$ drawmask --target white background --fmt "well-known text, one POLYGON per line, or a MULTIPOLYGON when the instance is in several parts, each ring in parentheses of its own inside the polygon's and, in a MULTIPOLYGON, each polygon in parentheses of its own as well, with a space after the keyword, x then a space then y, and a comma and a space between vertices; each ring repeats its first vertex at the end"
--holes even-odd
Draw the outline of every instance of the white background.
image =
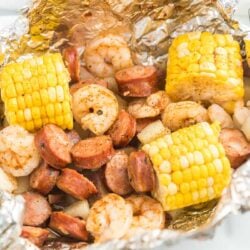
MULTIPOLYGON (((250 213, 243 215, 233 215, 229 218, 224 221, 221 226, 218 227, 214 238, 212 239, 203 241, 191 240, 184 241, 171 247, 162 246, 155 249, 156 250, 161 250, 165 249, 174 250, 221 250, 219 249, 228 250, 250 250, 250 213)), ((16 18, 18 14, 17 10, 27 4, 30 0, 0 0, 0 32, 3 27, 10 25, 16 18)), ((250 20, 248 16, 248 9, 250 9, 250 0, 239 0, 240 4, 236 13, 237 18, 242 23, 250 27, 250 20)))

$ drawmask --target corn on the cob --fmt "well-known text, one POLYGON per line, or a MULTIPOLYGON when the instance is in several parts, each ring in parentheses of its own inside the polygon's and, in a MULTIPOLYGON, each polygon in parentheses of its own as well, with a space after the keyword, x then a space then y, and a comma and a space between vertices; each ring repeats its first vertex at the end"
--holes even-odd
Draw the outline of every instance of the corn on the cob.
POLYGON ((233 113, 236 102, 242 100, 244 94, 242 60, 240 53, 240 47, 237 41, 235 41, 231 35, 214 34, 214 35, 208 32, 195 32, 181 35, 174 40, 169 50, 169 56, 167 68, 167 80, 166 89, 167 93, 173 101, 185 100, 204 101, 205 103, 209 102, 219 104, 229 112, 233 113))
POLYGON ((244 40, 245 44, 246 58, 249 68, 250 66, 250 38, 248 38, 244 40))
POLYGON ((56 124, 64 129, 72 129, 73 125, 73 120, 70 103, 69 84, 69 75, 64 65, 61 55, 57 53, 53 54, 47 54, 40 57, 34 57, 19 63, 12 63, 5 66, 0 75, 1 96, 5 106, 5 114, 9 124, 18 124, 30 131, 33 131, 40 128, 44 125, 50 123, 56 124))
POLYGON ((219 143, 218 139, 220 128, 219 123, 210 124, 203 122, 192 126, 181 129, 171 134, 162 137, 150 143, 143 146, 143 150, 148 153, 154 166, 158 181, 157 187, 153 194, 162 204, 166 211, 172 210, 204 202, 220 196, 225 187, 230 183, 231 171, 230 163, 225 154, 223 146, 219 143))

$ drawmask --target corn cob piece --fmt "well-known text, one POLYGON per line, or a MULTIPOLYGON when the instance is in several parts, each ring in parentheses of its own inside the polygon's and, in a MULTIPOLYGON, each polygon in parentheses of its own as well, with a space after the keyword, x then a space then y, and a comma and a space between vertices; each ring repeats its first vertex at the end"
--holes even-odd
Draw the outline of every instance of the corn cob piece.
POLYGON ((169 97, 175 101, 186 100, 201 101, 205 102, 216 103, 220 105, 230 113, 233 113, 236 102, 242 100, 244 95, 242 61, 239 43, 233 39, 232 35, 214 34, 214 35, 208 32, 195 32, 181 35, 174 40, 169 50, 169 58, 167 68, 166 90, 169 97))
POLYGON ((250 38, 249 37, 246 39, 244 39, 245 44, 246 58, 248 66, 250 67, 250 38))
POLYGON ((192 205, 201 203, 221 196, 224 189, 229 184, 231 177, 231 169, 229 160, 225 155, 224 149, 218 140, 220 129, 219 123, 214 123, 210 126, 206 121, 192 126, 181 129, 168 135, 166 135, 148 144, 145 144, 142 149, 149 154, 150 158, 153 163, 158 182, 156 190, 153 192, 153 196, 161 202, 166 211, 177 209, 192 205))
POLYGON ((5 66, 0 75, 0 80, 1 96, 5 106, 5 115, 9 124, 18 124, 30 131, 36 130, 40 128, 45 124, 52 123, 57 125, 64 129, 72 129, 73 125, 73 118, 70 105, 71 99, 69 92, 69 74, 65 67, 61 56, 58 52, 54 54, 47 54, 40 57, 34 57, 19 63, 12 63, 5 66))

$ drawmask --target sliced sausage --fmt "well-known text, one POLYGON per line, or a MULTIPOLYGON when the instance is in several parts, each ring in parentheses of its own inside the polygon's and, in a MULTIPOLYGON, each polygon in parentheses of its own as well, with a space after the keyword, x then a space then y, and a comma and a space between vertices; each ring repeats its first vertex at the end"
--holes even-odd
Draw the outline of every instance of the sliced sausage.
POLYGON ((79 81, 80 77, 80 61, 77 49, 74 47, 68 47, 63 50, 63 56, 65 64, 67 67, 70 74, 71 80, 72 82, 76 82, 79 81))
POLYGON ((238 168, 243 162, 247 160, 247 159, 250 155, 250 145, 241 131, 236 129, 222 129, 219 139, 223 146, 225 150, 226 155, 231 163, 231 167, 234 168, 238 168))
POLYGON ((151 191, 154 189, 155 185, 155 177, 153 167, 151 162, 148 156, 142 151, 138 151, 136 152, 132 152, 129 156, 128 173, 131 185, 138 192, 146 192, 151 191))
POLYGON ((23 226, 22 229, 21 233, 21 237, 28 239, 28 240, 34 244, 39 247, 42 247, 44 243, 47 239, 49 235, 49 231, 45 229, 37 227, 25 226, 23 226))
POLYGON ((24 219, 24 225, 33 226, 38 226, 45 222, 49 217, 51 213, 51 208, 46 198, 39 194, 34 192, 27 192, 22 195, 25 200, 24 219))
POLYGON ((53 167, 58 168, 62 168, 64 167, 71 162, 71 158, 70 154, 71 144, 68 137, 64 131, 60 128, 57 126, 53 124, 46 124, 41 130, 36 133, 35 138, 35 144, 41 156, 46 162, 53 167))
POLYGON ((78 89, 79 89, 84 86, 88 84, 96 84, 107 88, 108 87, 108 83, 102 79, 94 78, 93 79, 89 79, 83 80, 75 84, 73 84, 70 88, 70 92, 72 96, 78 89))
POLYGON ((71 146, 72 146, 79 142, 81 139, 80 135, 74 130, 72 130, 66 133, 69 140, 71 144, 71 146))
POLYGON ((59 171, 52 168, 44 161, 42 161, 38 168, 35 169, 30 176, 30 182, 29 180, 30 186, 31 188, 37 191, 42 194, 46 195, 47 194, 52 190, 56 183, 57 178, 59 175, 59 171))
POLYGON ((123 151, 117 151, 111 159, 107 164, 105 170, 105 177, 107 185, 111 191, 117 194, 122 195, 126 195, 132 192, 133 190, 132 186, 130 184, 128 176, 128 155, 123 151))
POLYGON ((114 146, 119 147, 123 147, 127 145, 133 138, 135 136, 136 130, 136 121, 134 117, 124 110, 121 110, 118 115, 118 118, 108 131, 107 133, 109 134, 113 142, 114 146))
POLYGON ((87 198, 93 194, 97 193, 97 190, 95 186, 92 182, 82 175, 73 169, 66 168, 64 169, 63 169, 61 174, 58 178, 57 183, 57 187, 66 193, 67 193, 74 197, 74 198, 82 200, 87 198))
POLYGON ((152 123, 160 118, 158 117, 149 117, 151 118, 146 118, 136 119, 136 133, 140 133, 141 131, 151 123, 152 123))
POLYGON ((65 213, 61 212, 53 212, 51 215, 50 220, 49 227, 61 234, 78 240, 87 241, 88 239, 88 233, 86 229, 86 224, 84 220, 81 220, 77 218, 75 218, 65 213))
POLYGON ((119 93, 124 96, 139 97, 146 97, 156 91, 157 85, 157 71, 155 67, 151 66, 141 66, 137 65, 129 68, 118 71, 115 75, 115 78, 118 84, 119 93))
POLYGON ((95 169, 100 167, 106 164, 114 153, 114 151, 111 138, 108 136, 98 136, 91 138, 83 140, 82 140, 73 146, 71 150, 73 161, 77 167, 85 169, 95 169))
POLYGON ((109 193, 110 193, 106 184, 104 167, 94 171, 90 170, 85 170, 85 173, 84 173, 87 177, 87 178, 93 182, 96 187, 98 191, 98 192, 89 198, 88 200, 91 206, 95 201, 96 201, 102 198, 109 193))

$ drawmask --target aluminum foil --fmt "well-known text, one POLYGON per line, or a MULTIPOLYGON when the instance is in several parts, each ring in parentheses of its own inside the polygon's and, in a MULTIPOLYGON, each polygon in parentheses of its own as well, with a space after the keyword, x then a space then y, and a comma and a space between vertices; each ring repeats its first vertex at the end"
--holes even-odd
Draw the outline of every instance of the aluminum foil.
MULTIPOLYGON (((77 46, 83 53, 86 43, 98 35, 110 33, 119 34, 125 38, 131 49, 135 63, 149 65, 155 64, 164 77, 167 58, 167 52, 173 38, 183 33, 196 30, 223 33, 230 33, 241 42, 245 34, 240 30, 237 22, 231 19, 238 1, 220 0, 216 1, 200 0, 108 0, 101 1, 95 0, 40 0, 34 2, 33 6, 28 11, 24 11, 25 15, 19 18, 14 26, 0 35, 0 63, 4 64, 9 61, 16 60, 31 54, 38 54, 48 51, 57 51, 69 44, 77 46)), ((172 219, 169 225, 168 229, 151 231, 136 236, 129 240, 114 240, 101 245, 95 244, 88 246, 89 249, 137 249, 154 247, 161 244, 170 245, 187 238, 203 238, 212 236, 215 228, 225 217, 232 213, 244 212, 250 210, 250 160, 234 173, 231 184, 220 199, 172 213, 172 219)), ((19 237, 22 219, 23 201, 19 196, 15 197, 5 193, 0 193, 0 249, 36 249, 32 245, 19 237)), ((85 245, 70 245, 66 243, 54 242, 48 244, 46 249, 51 249, 54 243, 53 249, 86 249, 85 245)))
POLYGON ((24 203, 24 199, 20 196, 15 196, 5 192, 0 191, 0 249, 9 250, 35 250, 39 249, 28 241, 19 237, 21 230, 22 221, 23 217, 24 203))

